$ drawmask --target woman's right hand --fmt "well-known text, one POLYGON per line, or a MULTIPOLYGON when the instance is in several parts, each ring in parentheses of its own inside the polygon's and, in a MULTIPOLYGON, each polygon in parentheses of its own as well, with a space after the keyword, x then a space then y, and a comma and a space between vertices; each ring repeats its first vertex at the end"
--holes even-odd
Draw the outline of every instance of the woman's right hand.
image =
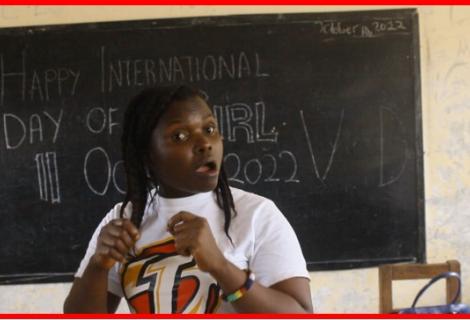
POLYGON ((107 270, 111 269, 116 262, 125 262, 128 253, 140 236, 138 229, 135 226, 129 219, 117 219, 113 220, 103 227, 98 237, 96 251, 91 261, 97 266, 107 270))

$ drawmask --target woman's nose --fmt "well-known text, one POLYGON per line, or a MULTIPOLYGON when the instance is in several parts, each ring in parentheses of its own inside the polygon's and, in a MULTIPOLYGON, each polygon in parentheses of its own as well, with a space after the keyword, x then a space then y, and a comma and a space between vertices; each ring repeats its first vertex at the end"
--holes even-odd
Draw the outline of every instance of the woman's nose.
POLYGON ((194 147, 196 153, 205 153, 212 150, 212 145, 207 137, 201 136, 196 142, 194 147))

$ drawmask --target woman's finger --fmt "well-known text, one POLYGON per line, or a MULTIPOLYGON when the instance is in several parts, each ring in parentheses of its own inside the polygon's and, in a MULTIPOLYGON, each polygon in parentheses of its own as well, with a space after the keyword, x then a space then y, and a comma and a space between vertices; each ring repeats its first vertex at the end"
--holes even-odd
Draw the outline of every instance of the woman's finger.
POLYGON ((126 245, 125 244, 121 239, 110 236, 107 236, 102 238, 102 244, 107 247, 112 248, 114 248, 122 254, 126 255, 131 248, 126 245))
POLYGON ((112 237, 121 239, 128 247, 132 247, 139 237, 140 236, 138 231, 133 224, 129 220, 123 219, 115 219, 104 228, 102 232, 104 235, 108 235, 112 237))
POLYGON ((117 250, 118 252, 124 256, 126 256, 128 253, 131 247, 126 246, 122 240, 120 239, 115 239, 113 248, 117 250))
POLYGON ((122 230, 122 225, 117 225, 114 223, 112 223, 108 225, 106 229, 106 233, 116 238, 120 236, 122 230))
POLYGON ((190 228, 192 227, 186 226, 186 222, 183 227, 183 231, 178 231, 175 235, 175 247, 177 251, 177 253, 184 256, 188 256, 192 255, 192 250, 193 252, 195 242, 194 241, 194 230, 190 228))
POLYGON ((123 219, 122 226, 123 228, 135 242, 137 240, 140 238, 140 234, 138 228, 128 219, 123 219))
POLYGON ((120 261, 120 262, 124 261, 124 255, 120 254, 117 250, 111 247, 105 246, 103 246, 98 249, 96 253, 96 254, 102 258, 99 259, 106 259, 103 261, 111 259, 116 261, 120 261))
POLYGON ((119 251, 114 248, 109 248, 109 256, 116 260, 117 261, 121 262, 125 262, 125 255, 121 254, 119 251))
POLYGON ((106 233, 102 235, 99 241, 107 247, 113 247, 114 245, 114 243, 115 237, 111 236, 113 235, 107 234, 106 233))
POLYGON ((173 235, 177 236, 175 235, 182 233, 192 232, 194 227, 193 221, 184 221, 186 222, 181 222, 174 225, 173 228, 173 235))
POLYGON ((131 237, 128 232, 127 230, 122 229, 120 234, 118 238, 119 239, 125 244, 128 249, 132 248, 134 245, 136 240, 132 238, 131 237))
POLYGON ((126 219, 113 219, 107 226, 108 232, 114 236, 116 237, 120 237, 121 233, 124 231, 128 233, 131 238, 135 241, 139 238, 140 235, 138 230, 135 226, 130 220, 126 219))
POLYGON ((175 228, 174 230, 175 225, 184 223, 192 220, 197 218, 198 216, 195 215, 189 212, 183 211, 181 211, 170 218, 168 222, 167 227, 168 231, 173 234, 175 233, 175 228))
POLYGON ((178 254, 184 256, 190 256, 191 254, 191 249, 187 244, 180 241, 175 241, 175 249, 178 254))

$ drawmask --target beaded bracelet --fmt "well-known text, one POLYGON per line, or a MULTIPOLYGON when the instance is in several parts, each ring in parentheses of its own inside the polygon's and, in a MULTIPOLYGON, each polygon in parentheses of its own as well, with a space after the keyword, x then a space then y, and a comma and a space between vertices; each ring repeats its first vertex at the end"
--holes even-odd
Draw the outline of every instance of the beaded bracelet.
POLYGON ((231 303, 236 301, 245 295, 246 292, 250 289, 253 284, 255 280, 255 276, 250 269, 246 270, 247 278, 246 282, 244 283, 242 287, 235 291, 229 294, 223 294, 222 297, 223 300, 231 303))

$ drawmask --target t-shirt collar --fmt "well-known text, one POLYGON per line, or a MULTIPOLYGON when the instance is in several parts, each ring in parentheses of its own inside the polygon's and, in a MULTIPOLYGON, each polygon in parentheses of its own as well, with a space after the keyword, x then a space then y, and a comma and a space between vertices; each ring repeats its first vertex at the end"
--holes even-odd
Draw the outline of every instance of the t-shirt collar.
POLYGON ((177 198, 168 198, 161 196, 157 194, 155 197, 154 203, 158 204, 159 207, 168 207, 175 208, 186 207, 190 205, 195 205, 205 203, 211 199, 215 196, 213 191, 207 191, 209 192, 198 193, 190 196, 177 198))

